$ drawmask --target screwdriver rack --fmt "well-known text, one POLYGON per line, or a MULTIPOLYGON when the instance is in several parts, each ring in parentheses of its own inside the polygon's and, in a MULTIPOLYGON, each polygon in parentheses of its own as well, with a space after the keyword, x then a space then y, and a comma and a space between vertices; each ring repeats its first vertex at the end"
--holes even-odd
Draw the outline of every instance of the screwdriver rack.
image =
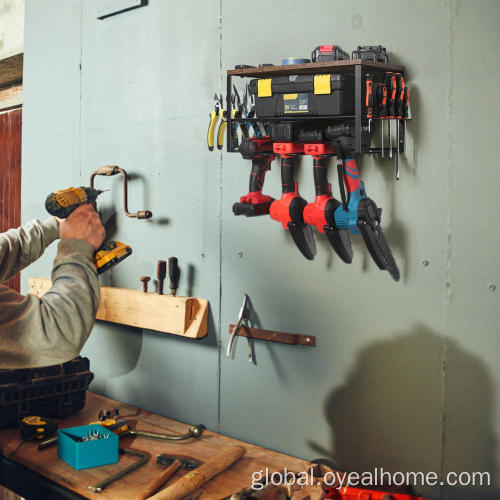
MULTIPOLYGON (((197 339, 206 337, 208 329, 208 300, 198 298, 163 295, 122 288, 100 286, 101 300, 96 319, 109 322, 197 339)), ((52 286, 51 280, 42 278, 29 278, 29 292, 41 298, 52 286)))
MULTIPOLYGON (((381 153, 381 148, 362 149, 362 124, 367 122, 366 113, 363 112, 363 100, 364 96, 363 81, 363 75, 369 73, 374 75, 374 81, 383 81, 383 75, 387 72, 404 73, 404 67, 397 65, 362 59, 336 61, 277 66, 268 66, 260 68, 251 68, 228 70, 226 80, 227 88, 226 101, 227 109, 227 122, 226 139, 228 152, 238 152, 238 148, 232 148, 231 143, 232 104, 230 96, 232 91, 233 77, 262 78, 271 78, 277 76, 283 76, 305 74, 334 73, 349 72, 354 73, 355 95, 355 104, 354 115, 337 115, 317 117, 313 116, 266 118, 266 121, 309 120, 318 120, 353 121, 355 126, 354 149, 354 154, 376 154, 381 153)), ((405 127, 400 127, 399 143, 391 149, 393 153, 402 152, 405 141, 405 127)), ((255 121, 259 117, 250 119, 238 119, 237 122, 255 121)), ((389 148, 385 148, 385 152, 389 152, 389 148)), ((372 120, 379 120, 375 116, 372 120)))

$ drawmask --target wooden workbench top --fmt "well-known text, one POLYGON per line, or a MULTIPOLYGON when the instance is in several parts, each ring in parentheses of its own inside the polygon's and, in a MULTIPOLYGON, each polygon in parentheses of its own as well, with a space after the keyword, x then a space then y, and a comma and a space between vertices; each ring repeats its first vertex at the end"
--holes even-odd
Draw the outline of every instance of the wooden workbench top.
MULTIPOLYGON (((107 487, 100 493, 92 493, 88 487, 96 484, 133 462, 137 458, 121 455, 117 464, 81 470, 77 471, 57 457, 57 445, 39 452, 37 443, 33 442, 24 443, 8 458, 23 465, 57 483, 81 495, 91 499, 133 499, 166 468, 156 464, 156 456, 163 453, 185 455, 202 462, 224 450, 227 446, 242 445, 247 449, 246 455, 229 469, 209 481, 203 489, 200 499, 221 499, 251 485, 252 481, 252 473, 264 470, 268 467, 270 472, 283 470, 286 466, 289 471, 299 472, 308 470, 308 462, 218 434, 207 430, 203 434, 201 438, 177 442, 164 441, 139 437, 126 437, 120 440, 120 447, 130 448, 149 453, 152 457, 148 463, 107 487)), ((204 422, 192 422, 185 424, 88 392, 86 407, 76 414, 60 420, 60 428, 84 425, 96 420, 100 410, 118 408, 122 417, 132 423, 137 422, 133 427, 137 430, 171 434, 185 434, 191 424, 195 425, 204 422)), ((18 429, 0 429, 0 452, 7 457, 19 444, 21 440, 18 429)), ((170 484, 180 477, 179 472, 166 484, 170 484)))

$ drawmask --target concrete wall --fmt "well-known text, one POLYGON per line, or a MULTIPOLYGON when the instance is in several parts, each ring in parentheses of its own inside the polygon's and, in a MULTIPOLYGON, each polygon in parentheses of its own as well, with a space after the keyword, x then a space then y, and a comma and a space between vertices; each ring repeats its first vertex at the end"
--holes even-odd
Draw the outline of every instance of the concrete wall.
POLYGON ((25 0, 0 0, 0 60, 23 52, 24 38, 24 24, 25 4, 25 0))
MULTIPOLYGON (((210 299, 209 336, 198 341, 99 322, 85 348, 96 375, 92 390, 186 422, 201 422, 220 432, 305 458, 331 456, 341 468, 360 471, 436 471, 443 479, 449 471, 486 471, 498 478, 500 390, 498 316, 499 255, 500 241, 495 194, 500 182, 494 155, 498 132, 498 55, 500 3, 493 1, 352 1, 317 0, 313 2, 217 0, 174 2, 151 0, 148 6, 100 22, 98 1, 50 0, 27 3, 25 50, 23 156, 23 220, 42 215, 44 195, 54 189, 87 182, 92 169, 114 162, 134 175, 130 189, 132 209, 150 208, 155 216, 149 221, 128 220, 121 214, 119 184, 100 179, 99 185, 114 187, 100 202, 112 236, 133 245, 135 254, 101 280, 114 286, 138 288, 140 274, 154 275, 157 259, 178 255, 183 272, 179 291, 210 299), (207 152, 205 139, 213 93, 225 90, 225 70, 237 64, 279 63, 284 56, 306 56, 320 43, 338 43, 349 52, 359 44, 382 44, 389 49, 392 62, 405 65, 412 96, 413 121, 409 124, 409 160, 402 163, 401 181, 395 182, 393 161, 362 157, 358 162, 370 196, 383 208, 383 226, 403 273, 399 284, 375 267, 358 236, 353 238, 355 259, 349 267, 335 257, 325 238, 317 235, 318 256, 310 263, 299 254, 288 234, 268 218, 243 219, 232 216, 231 206, 247 188, 249 164, 236 155, 207 152), (235 321, 244 291, 250 295, 255 326, 317 336, 315 349, 256 342, 257 367, 248 365, 246 341, 239 340, 232 360, 225 357, 229 323, 235 321), (188 283, 188 266, 192 266, 194 278, 188 283)), ((433 499, 497 499, 499 489, 442 486, 418 488, 433 499)), ((304 198, 313 198, 310 162, 303 160, 298 177, 304 198)), ((23 276, 49 276, 54 248, 23 276)), ((276 196, 280 191, 279 168, 269 172, 265 191, 276 196)))

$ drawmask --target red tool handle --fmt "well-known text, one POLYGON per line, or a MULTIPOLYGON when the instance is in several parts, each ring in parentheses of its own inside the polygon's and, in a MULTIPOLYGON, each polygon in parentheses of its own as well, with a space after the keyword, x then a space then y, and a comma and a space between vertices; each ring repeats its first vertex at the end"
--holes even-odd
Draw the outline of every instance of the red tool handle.
POLYGON ((331 188, 328 182, 327 177, 327 158, 313 158, 313 168, 315 188, 315 192, 316 196, 322 196, 320 195, 330 194, 331 188))
POLYGON ((372 75, 368 74, 366 76, 365 105, 366 107, 366 118, 371 119, 373 115, 373 101, 372 86, 373 82, 372 75))
POLYGON ((262 191, 266 174, 269 169, 271 164, 275 157, 272 155, 261 157, 252 159, 252 166, 249 183, 249 192, 253 192, 262 191))

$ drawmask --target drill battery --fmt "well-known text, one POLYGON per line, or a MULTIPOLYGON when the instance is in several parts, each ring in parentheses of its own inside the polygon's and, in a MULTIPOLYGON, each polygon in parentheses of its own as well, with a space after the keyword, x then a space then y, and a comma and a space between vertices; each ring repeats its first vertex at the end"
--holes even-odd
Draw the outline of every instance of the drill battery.
POLYGON ((343 50, 340 46, 332 45, 322 45, 317 47, 312 51, 311 58, 311 62, 320 62, 331 61, 346 60, 350 59, 349 54, 343 50))
POLYGON ((357 50, 352 52, 352 59, 359 59, 375 61, 386 63, 389 61, 388 55, 385 47, 379 46, 358 46, 357 50))

